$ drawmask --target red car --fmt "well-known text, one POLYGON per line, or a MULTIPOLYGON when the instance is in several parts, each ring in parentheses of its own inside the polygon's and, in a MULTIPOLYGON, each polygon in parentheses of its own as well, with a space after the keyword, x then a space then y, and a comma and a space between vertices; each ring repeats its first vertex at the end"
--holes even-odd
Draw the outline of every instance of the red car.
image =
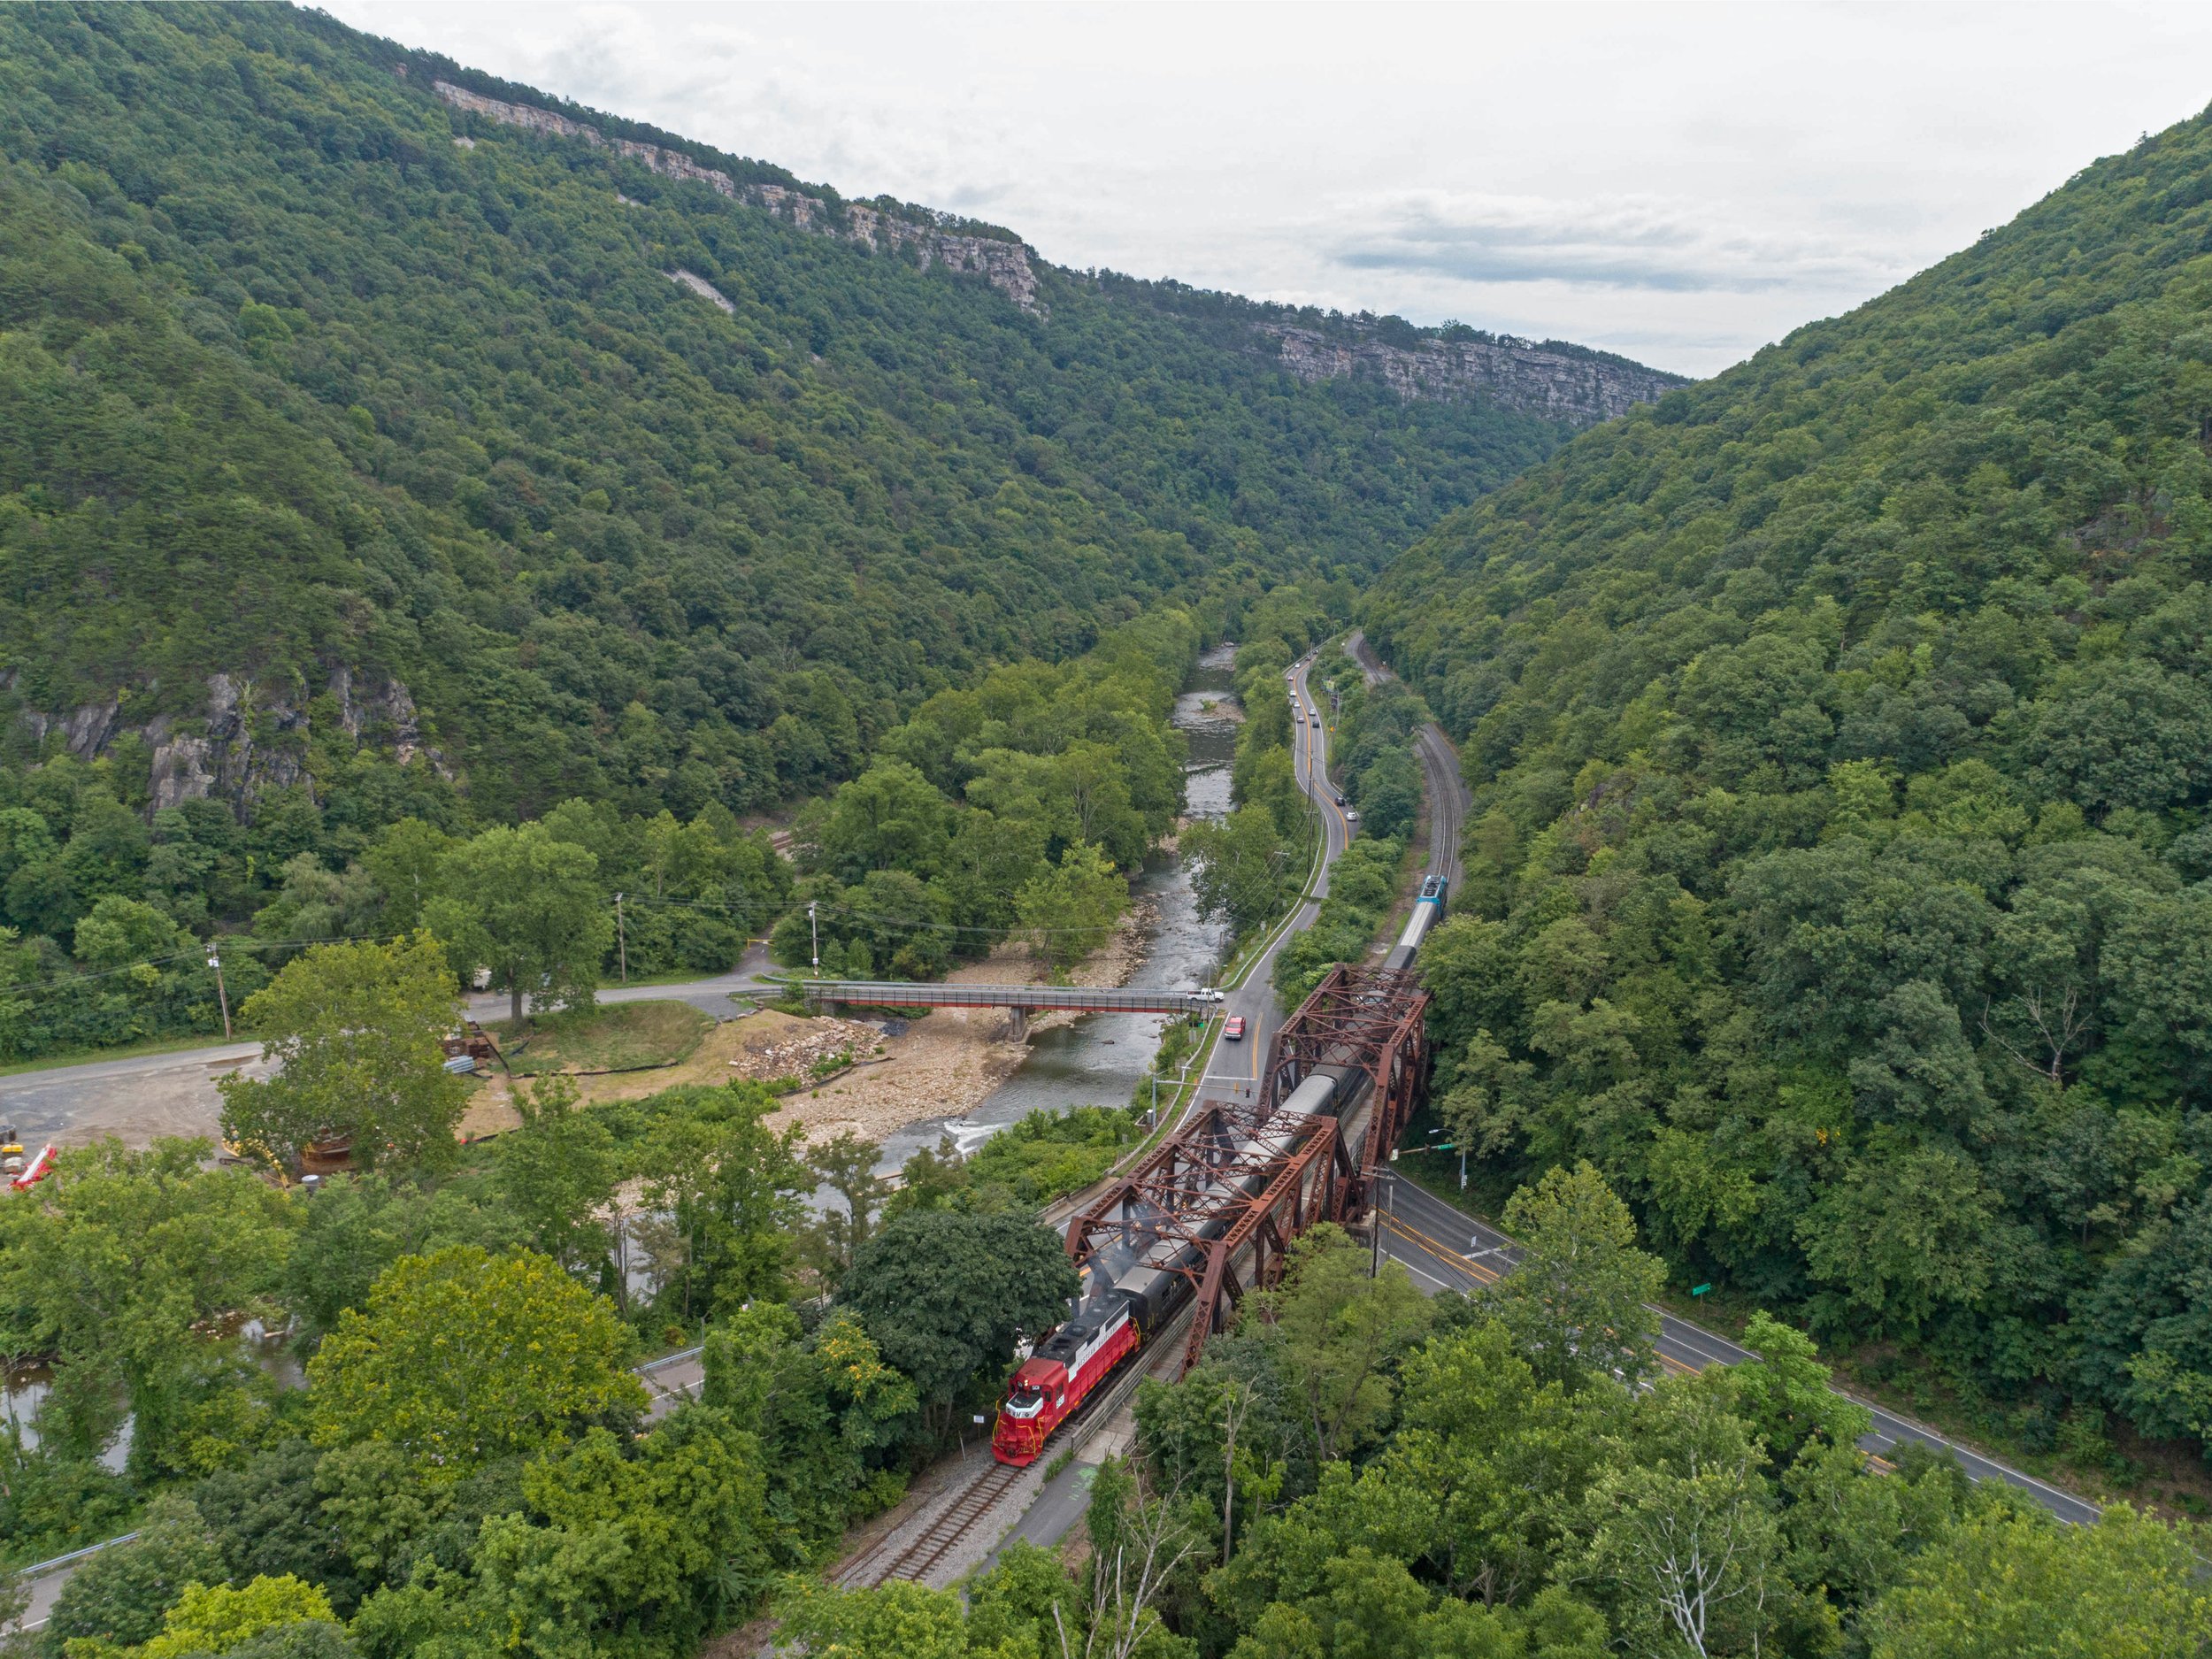
POLYGON ((1243 1016, 1230 1016, 1225 1022, 1224 1029, 1224 1039, 1230 1041, 1240 1041, 1245 1034, 1246 1020, 1243 1016))

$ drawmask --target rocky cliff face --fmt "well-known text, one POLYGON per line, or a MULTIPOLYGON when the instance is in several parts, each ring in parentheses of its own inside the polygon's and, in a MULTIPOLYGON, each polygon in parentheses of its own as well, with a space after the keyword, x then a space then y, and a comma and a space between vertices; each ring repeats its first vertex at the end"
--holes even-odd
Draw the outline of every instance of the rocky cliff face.
MULTIPOLYGON (((1027 247, 1016 242, 958 234, 862 204, 847 204, 845 238, 879 250, 913 250, 925 270, 933 261, 957 272, 982 275, 995 288, 1025 311, 1041 312, 1036 275, 1027 247)), ((747 186, 743 196, 803 227, 833 234, 827 204, 819 198, 778 185, 747 186)))
MULTIPOLYGON (((50 734, 58 733, 68 754, 90 761, 127 733, 140 736, 151 749, 151 808, 157 810, 210 795, 225 801, 250 821, 254 801, 269 791, 307 781, 304 755, 311 725, 308 712, 280 697, 259 698, 253 682, 226 674, 210 676, 205 718, 181 724, 165 714, 138 727, 122 724, 119 703, 89 704, 61 715, 27 710, 19 717, 35 743, 43 745, 50 734)), ((417 708, 405 685, 393 679, 357 687, 350 670, 334 670, 327 687, 338 707, 338 723, 352 741, 388 753, 402 765, 421 756, 449 779, 453 775, 436 749, 424 744, 417 708)))
POLYGON ((1257 330, 1289 373, 1305 381, 1363 375, 1379 377, 1404 400, 1485 397, 1502 408, 1581 426, 1598 424, 1687 382, 1684 378, 1621 361, 1562 352, 1509 337, 1454 339, 1425 337, 1411 347, 1386 342, 1363 324, 1352 323, 1348 334, 1335 334, 1308 327, 1269 323, 1257 330))
POLYGON ((439 79, 433 88, 449 104, 501 123, 606 147, 665 176, 704 184, 726 197, 769 211, 799 227, 887 253, 910 249, 925 270, 934 262, 956 272, 978 275, 1025 311, 1042 312, 1030 250, 1022 243, 953 233, 936 225, 856 203, 845 205, 842 227, 825 199, 775 184, 740 185, 727 174, 673 150, 633 140, 607 140, 595 127, 545 109, 501 101, 439 79))

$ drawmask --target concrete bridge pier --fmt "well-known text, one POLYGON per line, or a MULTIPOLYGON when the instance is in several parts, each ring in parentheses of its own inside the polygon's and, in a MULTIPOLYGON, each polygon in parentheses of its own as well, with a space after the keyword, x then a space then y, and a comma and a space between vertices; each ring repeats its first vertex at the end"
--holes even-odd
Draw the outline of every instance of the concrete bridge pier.
POLYGON ((1026 1040, 1030 1010, 1020 1005, 1009 1008, 1005 1030, 1008 1037, 1012 1041, 1022 1041, 1026 1040))

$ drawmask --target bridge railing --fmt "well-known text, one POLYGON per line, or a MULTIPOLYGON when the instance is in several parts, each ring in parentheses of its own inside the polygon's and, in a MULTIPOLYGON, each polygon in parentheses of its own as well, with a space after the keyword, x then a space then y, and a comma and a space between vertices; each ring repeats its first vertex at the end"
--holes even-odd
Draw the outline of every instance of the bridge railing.
POLYGON ((1035 1011, 1057 1009, 1084 1011, 1204 1014, 1218 1006, 1217 995, 1195 990, 1092 988, 1032 984, 964 984, 809 979, 796 983, 801 995, 816 1002, 880 1007, 998 1007, 1035 1011))

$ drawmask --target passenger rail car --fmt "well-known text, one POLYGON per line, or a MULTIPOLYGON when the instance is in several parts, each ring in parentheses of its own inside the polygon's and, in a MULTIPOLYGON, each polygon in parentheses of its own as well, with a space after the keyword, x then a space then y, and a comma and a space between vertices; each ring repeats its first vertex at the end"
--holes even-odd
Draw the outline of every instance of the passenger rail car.
POLYGON ((1425 879, 1400 941, 1385 959, 1385 969, 1394 971, 1411 967, 1426 934, 1443 918, 1448 882, 1443 876, 1431 875, 1425 879))

